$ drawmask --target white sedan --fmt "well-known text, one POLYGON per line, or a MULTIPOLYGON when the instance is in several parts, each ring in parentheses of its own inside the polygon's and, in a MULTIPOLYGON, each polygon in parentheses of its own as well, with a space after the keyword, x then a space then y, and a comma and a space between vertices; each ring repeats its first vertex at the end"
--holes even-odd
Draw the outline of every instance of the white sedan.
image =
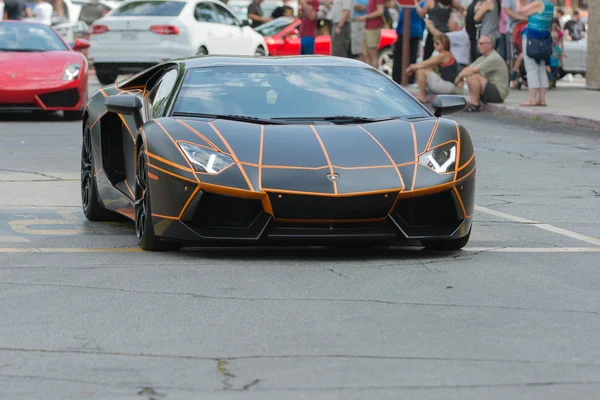
POLYGON ((174 58, 213 54, 224 55, 246 55, 267 56, 268 52, 263 36, 253 30, 249 25, 248 21, 237 18, 228 6, 216 0, 199 0, 195 1, 175 0, 131 0, 123 3, 103 17, 95 21, 91 28, 89 58, 95 69, 97 77, 101 84, 112 84, 120 74, 136 73, 161 62, 174 58))

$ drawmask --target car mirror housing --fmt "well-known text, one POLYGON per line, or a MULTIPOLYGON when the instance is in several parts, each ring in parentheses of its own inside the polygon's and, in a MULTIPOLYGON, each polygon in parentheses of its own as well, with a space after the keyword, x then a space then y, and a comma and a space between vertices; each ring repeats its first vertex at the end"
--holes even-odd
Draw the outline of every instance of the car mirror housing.
POLYGON ((105 105, 108 112, 112 112, 117 114, 128 115, 132 115, 136 121, 136 125, 141 126, 143 123, 141 115, 141 110, 143 105, 142 100, 138 97, 134 95, 124 94, 126 95, 112 95, 107 97, 105 101, 105 105))
POLYGON ((432 108, 435 110, 434 115, 439 118, 443 115, 446 115, 459 112, 465 109, 467 104, 466 100, 463 96, 457 95, 437 95, 433 100, 431 104, 432 108))
POLYGON ((89 41, 84 39, 79 38, 74 41, 72 48, 75 51, 80 51, 86 49, 90 47, 90 45, 89 41))
POLYGON ((250 21, 247 19, 243 19, 241 22, 241 27, 250 26, 250 21))

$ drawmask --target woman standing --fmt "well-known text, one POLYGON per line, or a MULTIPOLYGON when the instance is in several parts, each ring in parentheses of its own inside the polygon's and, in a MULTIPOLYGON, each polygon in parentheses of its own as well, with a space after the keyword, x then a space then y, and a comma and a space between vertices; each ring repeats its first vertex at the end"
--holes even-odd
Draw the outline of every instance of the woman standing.
POLYGON ((523 53, 525 68, 527 72, 527 77, 530 99, 526 102, 521 104, 521 106, 546 106, 546 95, 549 84, 548 75, 546 69, 547 61, 550 60, 552 43, 551 30, 552 21, 554 16, 554 5, 548 0, 535 0, 526 5, 517 2, 517 12, 522 15, 528 18, 528 26, 523 32, 523 53), (537 54, 532 54, 536 49, 545 50, 549 41, 550 45, 550 54, 546 55, 541 53, 537 54))
MULTIPOLYGON (((419 15, 423 18, 427 13, 429 19, 433 22, 436 29, 443 33, 449 32, 448 23, 451 13, 453 7, 463 13, 464 9, 459 0, 427 0, 425 6, 421 7, 419 3, 415 2, 416 9, 419 15)), ((423 60, 426 60, 431 57, 434 50, 433 39, 432 35, 428 34, 425 43, 423 60)))

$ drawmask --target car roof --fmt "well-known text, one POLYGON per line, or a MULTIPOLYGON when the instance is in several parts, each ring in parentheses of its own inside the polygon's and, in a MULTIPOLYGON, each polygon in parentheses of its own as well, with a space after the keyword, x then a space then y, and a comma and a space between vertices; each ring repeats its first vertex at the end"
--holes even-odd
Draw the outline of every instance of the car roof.
POLYGON ((286 56, 278 57, 230 56, 209 55, 205 56, 176 60, 184 63, 186 68, 214 67, 215 66, 236 66, 240 65, 257 66, 263 65, 272 66, 283 66, 287 65, 304 66, 328 66, 351 67, 373 68, 361 61, 347 58, 321 55, 286 56))

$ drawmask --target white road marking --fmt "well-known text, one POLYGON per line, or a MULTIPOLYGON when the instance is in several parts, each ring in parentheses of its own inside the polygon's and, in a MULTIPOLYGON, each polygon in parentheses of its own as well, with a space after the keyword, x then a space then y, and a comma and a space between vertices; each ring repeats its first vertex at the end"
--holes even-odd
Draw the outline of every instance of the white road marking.
POLYGON ((475 210, 478 211, 512 221, 531 225, 541 229, 572 238, 577 240, 600 246, 600 239, 581 234, 539 222, 493 210, 480 206, 475 205, 475 210))

